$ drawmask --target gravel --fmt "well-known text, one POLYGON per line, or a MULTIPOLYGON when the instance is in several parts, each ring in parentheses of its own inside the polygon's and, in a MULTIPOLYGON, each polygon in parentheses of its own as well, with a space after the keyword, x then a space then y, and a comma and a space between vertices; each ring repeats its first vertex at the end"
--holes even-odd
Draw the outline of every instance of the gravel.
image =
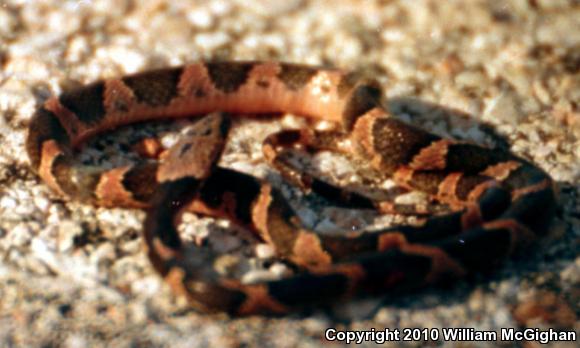
MULTIPOLYGON (((11 0, 0 3, 0 206, 0 346, 71 347, 129 346, 315 347, 326 343, 324 330, 381 330, 388 329, 469 327, 497 331, 502 328, 580 330, 580 256, 580 20, 580 6, 577 1, 522 0, 504 1, 339 1, 308 0, 264 1, 136 1, 125 0, 31 1, 11 0), (202 59, 279 60, 356 69, 376 77, 383 84, 388 107, 398 117, 439 134, 509 149, 543 167, 557 181, 560 191, 558 216, 548 237, 526 254, 515 257, 491 275, 474 277, 403 295, 356 299, 324 308, 315 308, 278 318, 230 318, 223 314, 205 315, 193 311, 160 280, 146 258, 140 238, 143 211, 99 208, 64 201, 55 195, 30 170, 24 146, 27 125, 36 105, 48 97, 97 79, 159 67, 182 64, 202 59)), ((260 143, 263 135, 280 128, 281 121, 260 122, 239 121, 221 164, 272 179, 291 199, 308 226, 321 230, 360 228, 382 220, 374 216, 330 208, 319 201, 306 199, 285 184, 261 160, 260 143)), ((190 216, 191 226, 184 227, 185 239, 208 238, 211 246, 241 262, 231 270, 231 259, 223 262, 228 271, 252 281, 278 278, 292 272, 283 263, 271 263, 272 251, 252 236, 221 221, 190 216)), ((135 159, 127 150, 136 139, 160 134, 165 143, 190 121, 181 121, 171 125, 136 126, 102 137, 82 152, 82 159, 106 167, 135 159)), ((338 180, 354 175, 346 163, 321 158, 307 165, 338 180)), ((440 339, 430 345, 472 347, 497 346, 492 342, 446 342, 440 339)), ((426 342, 385 342, 388 347, 420 347, 426 342)), ((537 347, 539 342, 501 342, 501 346, 537 347)), ((573 347, 575 343, 551 342, 548 347, 573 347)))

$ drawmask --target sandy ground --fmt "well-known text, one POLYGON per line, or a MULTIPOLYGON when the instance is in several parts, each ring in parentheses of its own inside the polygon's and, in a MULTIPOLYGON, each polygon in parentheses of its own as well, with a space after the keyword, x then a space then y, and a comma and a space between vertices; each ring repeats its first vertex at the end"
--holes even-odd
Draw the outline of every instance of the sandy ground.
MULTIPOLYGON (((580 4, 576 1, 523 0, 503 1, 297 1, 129 1, 0 0, 0 319, 0 347, 43 347, 132 346, 312 347, 330 343, 324 339, 325 329, 351 330, 470 327, 480 330, 523 328, 579 330, 580 276, 579 238, 580 230, 580 4), (560 187, 559 211, 549 236, 533 249, 509 261, 490 276, 478 276, 401 296, 351 301, 326 308, 315 308, 278 318, 253 317, 240 319, 196 313, 174 297, 153 271, 143 251, 140 235, 143 212, 100 208, 66 202, 48 190, 29 168, 23 145, 28 121, 36 105, 48 97, 96 79, 204 59, 278 60, 357 69, 373 75, 383 84, 388 106, 395 116, 444 135, 508 149, 538 164, 552 175, 560 187)), ((260 161, 258 134, 277 129, 279 122, 246 125, 242 121, 223 164, 261 175, 273 174, 260 161)), ((88 147, 81 157, 107 166, 127 159, 118 158, 137 137, 159 131, 169 140, 186 121, 170 126, 139 126, 113 134, 88 147)), ((318 206, 315 200, 313 207, 300 212, 307 224, 321 230, 344 223, 372 224, 372 217, 318 206)), ((247 234, 216 228, 212 220, 191 217, 196 234, 212 232, 213 243, 226 253, 244 248, 247 234)), ((430 345, 470 347, 497 346, 491 342, 446 342, 440 338, 430 345)), ((284 274, 284 264, 257 271, 249 260, 250 276, 268 277, 269 272, 284 274)), ((502 346, 540 347, 539 342, 502 342, 502 346)), ((425 342, 385 342, 385 346, 422 346, 425 342)), ((550 347, 573 347, 576 343, 550 342, 550 347)), ((282 185, 292 195, 297 193, 282 185)))

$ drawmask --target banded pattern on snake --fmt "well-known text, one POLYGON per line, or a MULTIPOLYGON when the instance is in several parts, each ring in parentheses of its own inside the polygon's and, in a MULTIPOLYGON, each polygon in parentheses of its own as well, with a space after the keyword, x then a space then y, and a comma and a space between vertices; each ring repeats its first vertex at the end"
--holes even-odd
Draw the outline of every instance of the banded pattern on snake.
POLYGON ((32 117, 26 146, 32 166, 43 180, 56 192, 71 199, 109 207, 120 206, 148 209, 143 232, 148 254, 155 268, 177 292, 187 297, 192 305, 203 311, 224 311, 239 315, 259 313, 284 313, 297 306, 329 301, 360 293, 416 288, 449 277, 456 277, 490 268, 519 248, 525 246, 545 233, 555 210, 556 201, 552 178, 537 166, 508 152, 442 138, 393 118, 381 103, 382 92, 377 82, 340 70, 272 62, 211 62, 151 71, 97 82, 47 100, 32 117), (399 186, 425 192, 434 199, 451 207, 451 213, 429 217, 421 226, 396 226, 372 233, 351 233, 343 235, 319 235, 302 227, 280 193, 268 183, 248 175, 215 166, 227 139, 230 118, 242 114, 290 113, 334 123, 337 128, 326 133, 311 129, 286 130, 268 137, 263 145, 264 156, 286 177, 305 188, 339 200, 347 206, 377 209, 381 211, 396 210, 396 205, 377 201, 353 192, 346 192, 295 170, 279 158, 287 148, 298 147, 309 151, 324 150, 338 151, 368 164, 381 176, 392 177, 399 186), (176 217, 184 210, 228 218, 250 229, 274 248, 278 257, 295 265, 301 271, 289 278, 256 284, 247 284, 218 275, 211 263, 195 264, 186 256, 192 252, 203 252, 203 246, 184 246, 175 227, 176 217), (213 113, 196 123, 189 137, 168 150, 160 163, 147 162, 106 170, 85 165, 75 159, 74 152, 90 137, 124 125, 148 120, 198 116, 213 113), (346 140, 351 146, 346 148, 338 144, 346 140))

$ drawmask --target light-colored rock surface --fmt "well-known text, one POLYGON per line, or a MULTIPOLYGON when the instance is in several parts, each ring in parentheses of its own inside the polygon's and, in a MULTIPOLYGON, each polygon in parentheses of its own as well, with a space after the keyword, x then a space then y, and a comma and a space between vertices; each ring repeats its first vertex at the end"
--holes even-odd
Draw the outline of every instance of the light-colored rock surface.
MULTIPOLYGON (((324 343, 325 328, 354 329, 473 327, 492 331, 504 327, 553 327, 579 330, 580 274, 579 240, 580 222, 580 6, 577 1, 427 1, 293 1, 140 1, 118 0, 39 1, 0 1, 0 292, 0 346, 127 346, 314 347, 324 343), (214 58, 243 60, 270 59, 359 69, 376 76, 383 85, 393 114, 440 134, 508 148, 546 169, 560 185, 560 213, 549 237, 527 254, 507 263, 490 277, 478 277, 402 296, 360 300, 276 319, 257 317, 233 320, 222 315, 200 315, 173 297, 151 268, 139 241, 143 212, 100 208, 64 202, 53 194, 30 172, 23 145, 28 121, 37 103, 51 95, 93 80, 158 67, 214 58)), ((162 130, 164 143, 171 143, 172 134, 188 122, 177 122, 177 126, 135 127, 105 138, 80 155, 107 166, 133 158, 118 155, 140 136, 162 130)), ((223 163, 261 175, 272 174, 260 161, 258 133, 275 130, 279 122, 240 127, 223 163)), ((269 258, 272 252, 242 231, 232 234, 226 226, 192 216, 193 228, 184 226, 186 236, 210 234, 216 248, 235 254, 255 250, 261 258, 269 258)), ((342 227, 368 223, 368 217, 320 207, 300 211, 306 224, 325 230, 334 223, 342 227)), ((240 262, 240 274, 253 280, 286 275, 290 271, 278 262, 264 270, 259 258, 240 262)), ((465 342, 463 347, 496 346, 492 343, 465 342)), ((421 346, 421 342, 405 342, 405 346, 421 346)), ((445 346, 455 346, 453 342, 437 342, 445 346)), ((554 347, 574 346, 553 342, 554 347)), ((342 177, 340 165, 334 176, 342 177)), ((385 346, 402 346, 397 341, 385 346)))

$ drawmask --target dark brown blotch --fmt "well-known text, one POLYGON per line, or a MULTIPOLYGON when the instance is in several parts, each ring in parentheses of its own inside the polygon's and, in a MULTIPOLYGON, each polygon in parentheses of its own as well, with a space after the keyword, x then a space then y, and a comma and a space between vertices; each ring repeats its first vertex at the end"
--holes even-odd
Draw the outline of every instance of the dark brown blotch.
POLYGON ((541 182, 547 178, 546 174, 538 168, 526 163, 509 173, 508 177, 501 183, 510 189, 516 189, 535 184, 541 182))
POLYGON ((370 84, 363 84, 365 85, 360 85, 354 89, 349 97, 349 99, 345 106, 342 117, 342 125, 345 130, 350 130, 357 119, 359 117, 363 115, 370 110, 377 107, 381 107, 381 102, 382 90, 378 85, 370 84))
POLYGON ((41 162, 41 155, 43 143, 49 140, 53 140, 64 149, 68 148, 70 143, 69 138, 65 130, 62 126, 59 120, 54 113, 41 107, 36 112, 31 119, 26 142, 26 149, 32 165, 35 170, 37 170, 41 162))
POLYGON ((302 132, 298 128, 293 130, 284 130, 274 134, 266 139, 269 140, 273 140, 274 145, 287 147, 296 144, 302 137, 302 132))
POLYGON ((444 181, 447 176, 447 173, 437 172, 414 172, 411 179, 408 184, 414 188, 425 192, 434 195, 438 193, 440 183, 444 181))
POLYGON ((164 263, 164 259, 156 253, 157 248, 153 245, 153 241, 157 239, 163 243, 163 245, 175 250, 180 250, 182 243, 181 239, 174 225, 174 217, 183 207, 193 199, 201 182, 195 178, 189 177, 162 183, 158 186, 150 200, 150 204, 144 224, 144 233, 145 239, 148 245, 149 256, 157 270, 164 276, 169 269, 164 263))
POLYGON ((143 163, 135 166, 125 173, 122 183, 123 187, 132 194, 132 197, 136 200, 142 202, 149 202, 155 190, 158 185, 156 175, 158 168, 158 163, 143 163))
POLYGON ((251 71, 255 64, 247 62, 213 62, 206 64, 206 68, 213 84, 215 88, 227 93, 231 93, 237 91, 247 80, 251 71))
POLYGON ((364 233, 353 238, 349 238, 341 235, 325 235, 323 234, 319 235, 319 239, 324 250, 335 260, 347 259, 363 252, 371 252, 377 250, 377 240, 378 234, 374 233, 364 233))
POLYGON ((375 208, 374 202, 369 198, 354 191, 351 191, 328 183, 318 178, 313 178, 310 187, 312 191, 330 201, 335 206, 353 209, 371 209, 375 208))
POLYGON ((457 234, 463 230, 461 218, 464 212, 456 212, 439 216, 433 216, 428 219, 423 226, 401 226, 399 229, 409 243, 426 243, 431 242, 457 234))
POLYGON ((253 203, 260 193, 261 184, 258 179, 252 176, 224 168, 216 168, 210 177, 206 179, 200 190, 200 199, 210 207, 217 208, 222 205, 225 193, 229 192, 234 197, 236 201, 234 214, 236 219, 245 224, 249 224, 252 222, 251 211, 253 203))
POLYGON ((472 144, 453 144, 448 147, 445 170, 452 171, 459 171, 469 175, 481 172, 490 166, 514 158, 508 154, 508 153, 496 150, 486 148, 472 144))
POLYGON ((511 202, 511 193, 503 188, 499 187, 490 187, 479 197, 478 202, 480 213, 482 218, 486 221, 490 221, 496 218, 506 210, 510 206, 511 202))
POLYGON ((506 256, 511 248, 511 238, 510 227, 506 225, 506 227, 485 228, 479 227, 470 230, 458 235, 438 241, 433 245, 441 248, 454 259, 458 261, 469 270, 488 272, 492 270, 494 266, 506 256))
POLYGON ((278 74, 278 78, 283 82, 288 89, 295 91, 300 89, 304 87, 313 77, 317 73, 316 69, 308 66, 291 64, 281 64, 280 70, 278 74))
POLYGON ((537 233, 542 235, 549 231, 549 225, 556 211, 557 207, 556 197, 551 187, 547 187, 538 191, 528 193, 520 196, 515 200, 510 208, 503 216, 504 218, 517 220, 537 233))
POLYGON ((99 81, 69 92, 63 93, 59 98, 60 104, 70 111, 75 114, 79 121, 87 125, 91 126, 99 123, 105 115, 106 111, 104 103, 104 93, 105 89, 103 81, 99 81))
POLYGON ((472 190, 480 184, 487 181, 492 180, 488 177, 477 175, 463 175, 459 180, 456 187, 455 192, 456 197, 462 201, 466 201, 469 194, 472 190))
POLYGON ((421 150, 440 138, 434 135, 412 126, 406 124, 398 120, 390 118, 380 118, 375 120, 372 129, 373 144, 375 152, 381 156, 384 164, 388 170, 395 170, 398 166, 410 164, 414 156, 418 154, 421 150))
POLYGON ((345 275, 340 274, 318 275, 303 273, 290 278, 280 280, 268 283, 268 292, 276 301, 288 306, 292 306, 310 304, 321 302, 340 297, 347 291, 349 280, 345 275))
POLYGON ((178 94, 178 88, 179 80, 184 68, 178 67, 145 72, 129 76, 122 78, 122 80, 133 92, 137 101, 154 107, 168 105, 178 94))
POLYGON ((432 268, 432 262, 431 258, 426 256, 413 254, 407 254, 395 249, 380 253, 366 254, 357 260, 364 270, 366 275, 365 279, 366 283, 361 285, 371 291, 383 290, 386 288, 397 289, 401 290, 418 286, 424 284, 425 278, 432 268))

